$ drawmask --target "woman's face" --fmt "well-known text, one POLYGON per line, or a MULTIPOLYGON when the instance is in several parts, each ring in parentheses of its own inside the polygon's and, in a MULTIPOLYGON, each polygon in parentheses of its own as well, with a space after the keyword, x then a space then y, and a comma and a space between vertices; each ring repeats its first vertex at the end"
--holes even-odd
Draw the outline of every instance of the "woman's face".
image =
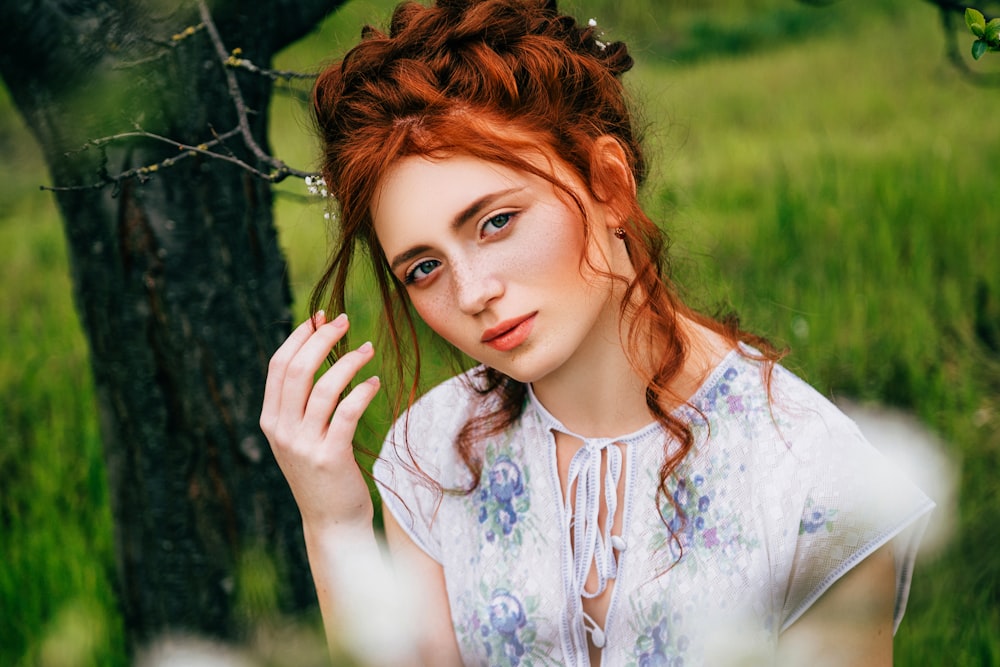
POLYGON ((584 363, 606 341, 609 325, 616 334, 620 308, 614 281, 594 270, 620 272, 629 269, 623 243, 612 236, 616 224, 606 206, 593 199, 582 185, 558 172, 561 182, 569 183, 586 208, 590 226, 589 263, 584 260, 585 238, 583 217, 568 197, 543 178, 474 158, 461 155, 440 159, 411 156, 398 161, 385 175, 372 209, 375 230, 392 272, 403 283, 418 314, 440 336, 469 356, 520 381, 536 382, 568 363, 584 363))

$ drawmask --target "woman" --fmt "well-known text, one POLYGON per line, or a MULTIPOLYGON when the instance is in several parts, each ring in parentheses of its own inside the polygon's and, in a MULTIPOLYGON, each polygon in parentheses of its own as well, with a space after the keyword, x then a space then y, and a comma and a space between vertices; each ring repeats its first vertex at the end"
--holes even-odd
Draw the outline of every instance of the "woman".
MULTIPOLYGON (((431 8, 408 2, 396 9, 388 35, 367 28, 360 44, 318 77, 313 104, 324 147, 323 180, 340 207, 339 240, 312 302, 340 313, 355 247, 371 257, 399 374, 400 416, 373 470, 383 495, 386 538, 393 553, 410 561, 409 576, 424 583, 419 664, 689 665, 803 663, 820 655, 830 665, 891 665, 892 634, 902 614, 919 528, 932 504, 883 460, 833 406, 777 364, 780 355, 763 340, 685 307, 666 275, 665 240, 636 200, 647 169, 619 77, 633 64, 623 43, 602 43, 593 25, 581 26, 546 0, 440 0, 431 8), (420 360, 412 313, 476 366, 415 400, 420 360)), ((328 631, 353 601, 337 568, 347 544, 378 559, 371 500, 350 444, 359 419, 381 385, 371 377, 338 399, 375 353, 371 344, 344 350, 347 315, 327 320, 322 311, 298 328, 272 358, 261 421, 302 512, 309 557, 328 631), (335 345, 339 360, 314 384, 314 375, 335 345)))

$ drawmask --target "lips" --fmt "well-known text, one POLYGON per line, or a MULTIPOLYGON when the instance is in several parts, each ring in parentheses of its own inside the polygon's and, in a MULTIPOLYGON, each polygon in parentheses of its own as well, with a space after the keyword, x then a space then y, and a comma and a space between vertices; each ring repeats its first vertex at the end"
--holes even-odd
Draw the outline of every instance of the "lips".
POLYGON ((531 333, 537 311, 523 316, 506 320, 487 330, 483 334, 481 342, 503 352, 510 351, 523 343, 531 333))

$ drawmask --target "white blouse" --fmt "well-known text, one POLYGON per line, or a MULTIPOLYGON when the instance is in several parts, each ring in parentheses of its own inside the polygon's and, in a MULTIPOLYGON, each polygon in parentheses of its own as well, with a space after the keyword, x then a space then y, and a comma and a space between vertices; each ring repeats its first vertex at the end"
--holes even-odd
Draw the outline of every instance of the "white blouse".
POLYGON ((457 432, 483 403, 467 384, 477 369, 443 383, 419 400, 389 433, 374 471, 385 506, 417 545, 443 567, 455 632, 465 665, 589 665, 587 635, 602 652, 602 666, 764 664, 773 652, 779 634, 804 613, 834 581, 892 539, 896 564, 896 626, 902 616, 920 533, 933 503, 873 448, 839 409, 781 366, 774 367, 769 396, 759 364, 733 350, 686 405, 674 413, 690 423, 696 442, 668 483, 681 515, 657 490, 667 435, 657 422, 620 438, 587 438, 570 463, 566 488, 576 488, 572 502, 561 487, 555 454, 555 430, 574 435, 547 412, 530 391, 521 417, 509 430, 480 444, 484 471, 472 494, 448 492, 469 486, 470 476, 453 446, 457 432), (583 612, 582 597, 599 595, 615 579, 604 628, 583 612), (597 524, 601 502, 613 518, 622 477, 625 491, 620 536, 597 524), (585 580, 592 566, 599 576, 595 590, 586 589, 585 580), (602 459, 607 493, 600 499, 602 459))

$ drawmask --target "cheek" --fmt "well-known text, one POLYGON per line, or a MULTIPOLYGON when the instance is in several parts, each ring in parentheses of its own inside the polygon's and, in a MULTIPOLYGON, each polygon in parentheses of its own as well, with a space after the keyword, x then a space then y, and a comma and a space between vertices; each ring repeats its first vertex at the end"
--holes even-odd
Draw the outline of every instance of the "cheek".
POLYGON ((586 263, 582 263, 584 243, 582 224, 579 219, 564 212, 561 216, 552 215, 543 232, 530 240, 523 255, 531 260, 517 268, 521 275, 532 275, 545 278, 546 284, 553 286, 565 286, 578 284, 583 278, 581 270, 585 270, 586 263))
POLYGON ((435 332, 447 338, 447 332, 442 330, 450 320, 454 319, 453 309, 454 311, 453 300, 438 294, 431 295, 423 294, 415 298, 411 296, 411 301, 418 316, 435 332))
POLYGON ((429 328, 448 343, 465 353, 470 354, 468 338, 471 334, 466 318, 459 310, 453 294, 448 290, 440 293, 419 295, 415 298, 411 297, 411 302, 418 316, 429 328))

